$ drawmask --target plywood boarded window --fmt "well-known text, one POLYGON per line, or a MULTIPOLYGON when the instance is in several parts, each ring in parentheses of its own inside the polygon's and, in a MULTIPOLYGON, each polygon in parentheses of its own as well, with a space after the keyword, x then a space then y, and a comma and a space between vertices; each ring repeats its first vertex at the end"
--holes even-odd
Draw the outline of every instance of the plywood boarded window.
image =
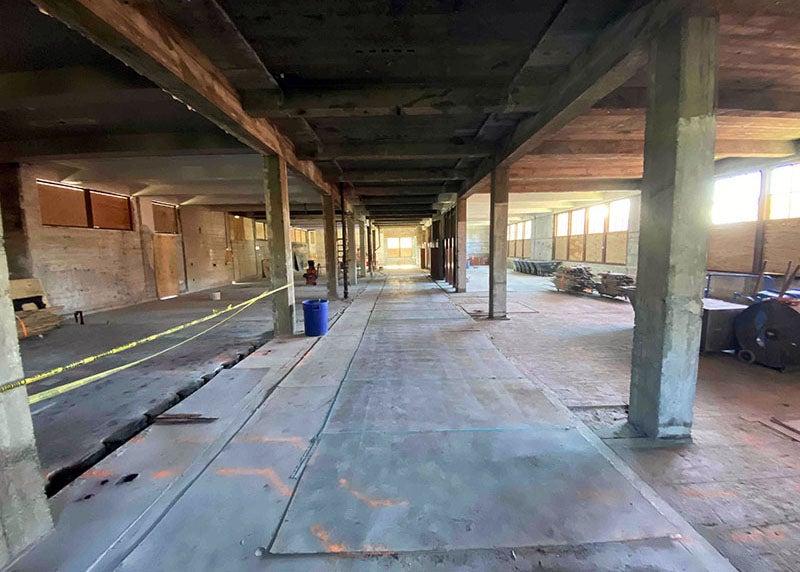
POLYGON ((58 185, 45 182, 37 182, 40 206, 41 220, 42 225, 77 227, 87 228, 89 220, 85 194, 84 189, 58 185))
POLYGON ((266 229, 266 223, 264 222, 257 221, 255 229, 255 238, 258 240, 267 240, 266 229))
POLYGON ((173 205, 158 203, 153 203, 154 230, 156 233, 171 234, 178 234, 178 208, 173 205))
POLYGON ((556 214, 554 226, 554 259, 580 262, 584 261, 589 262, 613 264, 625 264, 627 260, 628 229, 631 203, 630 199, 621 199, 614 202, 595 205, 587 209, 583 208, 556 214))
POLYGON ((573 261, 584 261, 585 236, 585 229, 586 213, 585 209, 578 209, 570 213, 570 234, 568 246, 568 260, 573 261))

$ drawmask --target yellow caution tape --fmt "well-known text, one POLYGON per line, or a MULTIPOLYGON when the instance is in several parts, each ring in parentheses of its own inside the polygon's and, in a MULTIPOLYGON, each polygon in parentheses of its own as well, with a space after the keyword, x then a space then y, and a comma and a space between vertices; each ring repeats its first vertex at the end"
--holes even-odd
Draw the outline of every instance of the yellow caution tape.
POLYGON ((207 329, 171 347, 152 355, 108 371, 102 372, 63 386, 33 395, 29 401, 34 403, 61 393, 72 390, 56 391, 62 388, 73 387, 78 387, 141 363, 195 339, 228 320, 256 302, 280 291, 287 289, 291 285, 285 285, 276 289, 264 292, 254 297, 235 305, 230 305, 224 309, 203 317, 122 345, 59 367, 13 382, 0 386, 0 394, 21 387, 26 386, 92 362, 104 357, 117 354, 133 348, 216 318, 229 312, 235 311, 235 313, 207 329), (39 396, 51 392, 53 394, 31 401, 39 396))

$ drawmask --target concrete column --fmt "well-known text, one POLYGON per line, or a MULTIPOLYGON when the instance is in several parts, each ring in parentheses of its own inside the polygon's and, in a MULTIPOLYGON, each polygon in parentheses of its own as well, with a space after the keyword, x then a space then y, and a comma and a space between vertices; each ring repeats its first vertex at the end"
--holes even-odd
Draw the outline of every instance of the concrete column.
POLYGON ((359 240, 358 249, 359 247, 358 265, 360 276, 366 276, 366 227, 364 219, 358 221, 359 235, 359 240))
POLYGON ((2 223, 5 235, 5 249, 9 274, 11 279, 23 279, 33 277, 33 265, 27 232, 23 202, 23 187, 21 177, 21 169, 19 164, 0 164, 0 207, 2 211, 2 223))
POLYGON ((508 169, 500 167, 493 170, 491 174, 490 207, 489 281, 489 319, 505 319, 507 315, 507 238, 509 191, 509 176, 508 169))
POLYGON ((456 275, 455 284, 456 292, 462 293, 466 292, 467 278, 467 199, 459 198, 456 205, 456 244, 455 248, 456 268, 456 275))
POLYGON ((374 275, 374 269, 373 234, 373 230, 371 222, 366 226, 367 244, 367 264, 369 271, 370 278, 374 275))
POLYGON ((357 266, 357 262, 356 257, 357 253, 355 227, 356 229, 354 213, 347 213, 346 217, 347 231, 347 254, 348 276, 349 285, 356 285, 358 281, 357 266))
POLYGON ((296 320, 295 311, 294 273, 291 246, 287 166, 285 160, 274 155, 264 157, 264 172, 266 200, 266 215, 268 239, 268 246, 270 254, 270 288, 274 289, 288 284, 288 288, 272 295, 273 305, 274 336, 288 336, 294 334, 296 320))
POLYGON ((326 270, 328 297, 329 300, 335 300, 339 298, 338 289, 338 261, 336 227, 334 201, 333 197, 329 195, 323 195, 322 200, 323 207, 324 227, 325 262, 326 270))
MULTIPOLYGON (((45 495, 26 392, 23 387, 0 394, 0 567, 2 567, 23 549, 48 532, 53 525, 45 495)), ((12 303, 9 296, 9 278, 2 227, 0 223, 0 385, 19 380, 23 375, 12 303)))
POLYGON ((717 17, 686 14, 667 26, 653 42, 649 71, 649 106, 647 110, 638 269, 637 304, 633 345, 629 421, 649 437, 678 438, 690 435, 698 365, 702 307, 701 298, 706 270, 707 248, 714 174, 717 17))

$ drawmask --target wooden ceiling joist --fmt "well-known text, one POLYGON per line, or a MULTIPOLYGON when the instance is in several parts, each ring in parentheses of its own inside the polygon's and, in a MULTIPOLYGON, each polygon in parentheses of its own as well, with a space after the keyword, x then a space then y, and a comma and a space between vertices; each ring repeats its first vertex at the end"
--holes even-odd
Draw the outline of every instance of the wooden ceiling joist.
POLYGON ((250 117, 242 107, 238 94, 221 70, 214 65, 206 54, 188 39, 184 33, 175 26, 148 2, 126 2, 122 0, 33 0, 41 10, 79 31, 107 51, 152 81, 258 152, 265 154, 279 154, 292 167, 325 193, 334 194, 335 189, 315 164, 298 158, 293 144, 268 119, 250 117))
POLYGON ((400 141, 380 142, 348 143, 337 143, 325 144, 315 156, 307 156, 308 159, 323 160, 373 160, 377 159, 410 160, 422 158, 455 159, 466 157, 479 158, 489 156, 494 153, 494 146, 487 143, 461 142, 410 142, 400 141))

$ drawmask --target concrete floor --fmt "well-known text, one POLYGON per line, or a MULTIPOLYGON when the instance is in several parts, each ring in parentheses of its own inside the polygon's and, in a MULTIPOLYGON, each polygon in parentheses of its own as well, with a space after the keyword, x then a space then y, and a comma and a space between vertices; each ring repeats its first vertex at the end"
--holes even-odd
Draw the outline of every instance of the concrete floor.
MULTIPOLYGON (((475 321, 475 326, 490 335, 496 347, 530 379, 551 392, 596 431, 599 436, 741 571, 800 570, 800 443, 776 431, 771 419, 800 419, 800 371, 781 373, 758 366, 746 366, 727 354, 707 355, 701 358, 692 442, 660 443, 635 437, 625 424, 629 385, 633 311, 628 302, 555 293, 550 279, 509 272, 509 304, 530 310, 511 312, 509 322, 475 321)), ((471 268, 467 294, 452 295, 452 300, 460 304, 486 306, 488 275, 486 267, 471 268)))
POLYGON ((274 340, 224 373, 226 384, 208 383, 173 410, 214 416, 217 420, 206 424, 152 425, 59 494, 51 501, 58 516, 55 531, 13 566, 12 570, 358 570, 416 569, 421 570, 727 570, 729 564, 639 478, 577 418, 501 354, 479 324, 452 303, 445 292, 418 272, 394 271, 387 279, 371 281, 322 339, 274 340))
MULTIPOLYGON (((34 425, 42 468, 50 481, 49 490, 58 489, 140 430, 156 415, 173 405, 223 369, 230 366, 270 338, 272 326, 272 302, 267 299, 258 302, 210 332, 182 346, 146 362, 65 394, 32 405, 34 425)), ((85 326, 67 320, 63 326, 43 336, 22 340, 20 346, 26 376, 34 375, 195 319, 256 296, 269 287, 265 281, 221 287, 221 301, 210 300, 209 292, 199 292, 85 316, 85 326)), ((31 395, 150 355, 197 334, 217 321, 213 320, 27 386, 31 395)), ((325 286, 296 288, 298 316, 302 321, 301 300, 326 296, 325 286)), ((340 310, 342 305, 336 301, 331 307, 331 313, 340 310)))

